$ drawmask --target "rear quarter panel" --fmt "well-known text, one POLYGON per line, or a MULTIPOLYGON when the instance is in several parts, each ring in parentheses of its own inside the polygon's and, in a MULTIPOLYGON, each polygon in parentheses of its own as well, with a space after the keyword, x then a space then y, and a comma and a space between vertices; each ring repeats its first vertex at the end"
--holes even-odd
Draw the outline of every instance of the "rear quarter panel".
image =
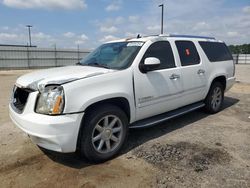
MULTIPOLYGON (((205 64, 207 77, 208 81, 207 79, 206 96, 210 88, 211 84, 215 78, 221 76, 225 76, 226 79, 234 77, 234 64, 233 60, 226 61, 210 62, 200 45, 197 45, 197 48, 202 59, 203 59, 203 63, 205 64)), ((204 98, 206 97, 205 95, 204 98)))

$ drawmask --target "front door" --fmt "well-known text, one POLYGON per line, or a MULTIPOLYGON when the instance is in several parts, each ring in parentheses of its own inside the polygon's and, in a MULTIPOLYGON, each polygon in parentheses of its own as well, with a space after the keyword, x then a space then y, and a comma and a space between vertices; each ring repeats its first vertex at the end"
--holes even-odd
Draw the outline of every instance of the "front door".
POLYGON ((159 41, 154 43, 148 48, 141 61, 143 64, 146 57, 154 57, 159 59, 161 63, 159 67, 152 71, 146 73, 142 73, 139 68, 134 70, 135 95, 136 107, 136 119, 139 120, 148 117, 163 113, 177 108, 181 106, 180 98, 182 95, 182 78, 180 68, 176 66, 171 46, 168 41, 159 41))

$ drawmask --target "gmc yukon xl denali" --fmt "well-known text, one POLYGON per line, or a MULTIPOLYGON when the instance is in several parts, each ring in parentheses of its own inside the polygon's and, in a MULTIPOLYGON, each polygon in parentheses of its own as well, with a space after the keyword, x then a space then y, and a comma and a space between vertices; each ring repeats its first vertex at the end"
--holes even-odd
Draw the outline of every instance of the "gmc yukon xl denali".
POLYGON ((96 162, 106 161, 116 155, 125 143, 129 128, 137 128, 151 126, 194 110, 203 108, 209 113, 218 113, 223 105, 224 93, 231 88, 235 80, 234 74, 235 69, 232 57, 225 43, 214 38, 182 35, 158 35, 133 38, 114 41, 103 44, 76 65, 32 72, 18 78, 15 84, 9 107, 11 120, 21 129, 28 134, 33 142, 43 148, 63 153, 79 151, 87 159, 96 162))

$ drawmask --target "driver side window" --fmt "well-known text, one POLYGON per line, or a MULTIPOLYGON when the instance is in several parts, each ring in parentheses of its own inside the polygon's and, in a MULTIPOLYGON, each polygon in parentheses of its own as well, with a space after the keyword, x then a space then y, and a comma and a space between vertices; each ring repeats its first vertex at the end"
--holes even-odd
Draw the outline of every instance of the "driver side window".
POLYGON ((169 68, 173 68, 176 67, 175 64, 174 58, 171 46, 169 42, 167 41, 160 41, 153 43, 147 50, 142 59, 142 62, 140 63, 144 63, 144 60, 148 57, 154 57, 159 59, 161 63, 159 67, 156 69, 155 70, 165 69, 169 68))

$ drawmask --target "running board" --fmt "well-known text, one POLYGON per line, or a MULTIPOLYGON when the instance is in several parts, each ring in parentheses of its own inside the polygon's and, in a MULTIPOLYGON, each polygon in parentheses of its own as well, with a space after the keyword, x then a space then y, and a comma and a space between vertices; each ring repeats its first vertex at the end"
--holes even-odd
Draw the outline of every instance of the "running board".
POLYGON ((149 118, 143 119, 145 120, 140 120, 131 124, 129 128, 140 128, 149 127, 160 123, 165 121, 182 115, 193 111, 203 107, 206 105, 202 102, 197 102, 199 103, 196 103, 179 108, 175 110, 158 115, 149 118))

